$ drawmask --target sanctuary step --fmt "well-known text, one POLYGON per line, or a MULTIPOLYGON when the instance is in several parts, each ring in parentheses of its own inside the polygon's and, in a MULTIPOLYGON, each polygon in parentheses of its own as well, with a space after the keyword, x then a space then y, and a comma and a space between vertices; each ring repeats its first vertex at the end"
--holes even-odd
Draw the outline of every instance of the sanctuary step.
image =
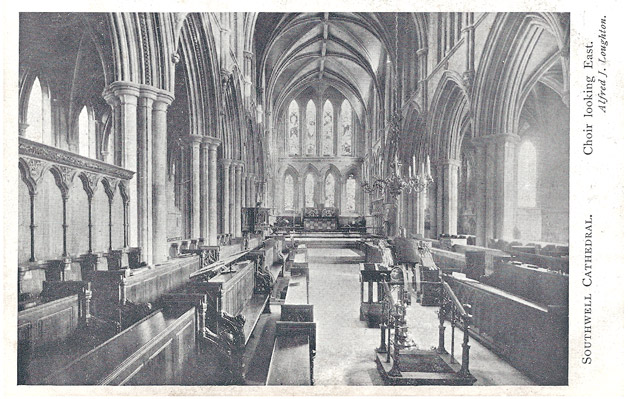
POLYGON ((364 263, 365 257, 363 252, 352 248, 332 248, 328 247, 322 248, 311 247, 308 242, 308 258, 311 263, 337 264, 364 263))

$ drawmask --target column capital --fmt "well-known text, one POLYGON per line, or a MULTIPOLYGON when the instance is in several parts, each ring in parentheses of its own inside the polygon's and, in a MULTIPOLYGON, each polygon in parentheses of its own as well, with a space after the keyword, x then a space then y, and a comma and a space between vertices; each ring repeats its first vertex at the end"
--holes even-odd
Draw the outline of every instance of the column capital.
POLYGON ((204 145, 208 146, 210 150, 216 150, 219 145, 221 144, 221 140, 217 138, 210 136, 202 136, 202 140, 204 145))
POLYGON ((240 160, 234 160, 233 163, 233 165, 236 169, 236 171, 241 172, 243 171, 244 167, 244 162, 240 160))
POLYGON ((228 169, 232 163, 233 161, 231 159, 225 158, 223 158, 219 160, 220 163, 223 167, 228 169))
POLYGON ((191 144, 199 144, 202 142, 203 136, 192 134, 185 136, 184 139, 187 142, 191 144))
POLYGON ((246 50, 245 51, 244 49, 243 54, 245 58, 251 60, 253 56, 253 52, 246 50))
POLYGON ((173 102, 174 98, 174 97, 171 93, 164 91, 159 91, 153 105, 153 109, 160 111, 166 111, 169 105, 173 102))
POLYGON ((121 81, 117 81, 112 83, 104 89, 102 95, 108 104, 112 106, 121 103, 126 103, 137 104, 137 99, 139 96, 140 90, 138 84, 131 82, 121 81))

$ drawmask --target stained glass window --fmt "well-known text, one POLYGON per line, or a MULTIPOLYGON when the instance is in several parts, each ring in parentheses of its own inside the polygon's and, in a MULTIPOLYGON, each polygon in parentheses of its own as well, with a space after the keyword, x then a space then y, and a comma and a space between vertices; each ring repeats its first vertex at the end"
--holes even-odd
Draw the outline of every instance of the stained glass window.
POLYGON ((30 92, 27 111, 27 120, 28 128, 27 126, 25 137, 42 143, 43 133, 42 113, 43 109, 42 92, 40 83, 38 78, 35 78, 30 92))
POLYGON ((305 207, 311 207, 315 206, 314 201, 314 190, 315 186, 314 177, 311 173, 308 173, 306 177, 304 187, 305 203, 305 207))
POLYGON ((524 141, 519 148, 518 167, 518 207, 536 207, 536 150, 533 144, 529 141, 524 141))
POLYGON ((317 115, 316 108, 314 103, 311 99, 307 104, 306 109, 306 119, 305 142, 305 155, 316 155, 316 121, 317 115))
POLYGON ((284 185, 284 206, 285 210, 294 210, 294 181, 292 176, 289 174, 285 176, 284 185))
POLYGON ((356 186, 356 182, 354 176, 350 175, 347 179, 346 186, 346 198, 345 202, 346 206, 346 210, 349 212, 355 212, 356 206, 355 208, 356 186))
POLYGON ((296 101, 293 100, 289 105, 288 114, 288 155, 299 155, 299 107, 296 101))
POLYGON ((333 112, 333 106, 329 100, 327 100, 324 105, 323 110, 323 121, 322 154, 328 156, 333 155, 333 119, 334 121, 333 112))
POLYGON ((353 133, 352 116, 352 109, 348 101, 345 99, 341 105, 340 116, 339 146, 341 155, 351 155, 352 151, 352 137, 353 133))
POLYGON ((334 175, 330 173, 331 174, 328 174, 325 180, 325 206, 327 207, 331 207, 335 206, 335 179, 334 175))

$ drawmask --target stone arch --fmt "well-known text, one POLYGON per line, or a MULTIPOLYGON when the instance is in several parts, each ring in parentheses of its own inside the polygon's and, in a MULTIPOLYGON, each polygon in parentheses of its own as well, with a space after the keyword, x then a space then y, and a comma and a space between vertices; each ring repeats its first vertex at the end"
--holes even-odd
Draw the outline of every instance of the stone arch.
POLYGON ((322 202, 326 202, 327 192, 327 187, 326 187, 328 176, 333 176, 334 180, 334 207, 341 209, 342 197, 343 176, 337 166, 333 164, 329 164, 321 175, 321 182, 322 202))
POLYGON ((285 206, 285 191, 284 187, 287 176, 291 176, 293 183, 293 210, 296 210, 298 208, 300 196, 300 189, 299 191, 300 183, 300 178, 299 173, 293 165, 287 165, 281 175, 281 181, 279 182, 280 190, 282 194, 280 199, 281 201, 281 206, 280 208, 286 211, 285 206))
POLYGON ((460 155, 460 150, 464 133, 463 128, 470 112, 469 107, 470 101, 461 77, 458 73, 448 71, 442 77, 437 87, 431 104, 428 125, 429 139, 430 137, 431 152, 435 159, 459 159, 460 155))
POLYGON ((569 45, 569 19, 562 14, 546 13, 499 13, 492 26, 480 59, 474 90, 472 106, 476 122, 473 127, 473 136, 478 137, 486 135, 505 134, 515 134, 518 129, 518 116, 527 96, 526 89, 532 86, 534 81, 539 79, 542 70, 550 69, 557 61, 561 64, 563 95, 568 91, 569 45))

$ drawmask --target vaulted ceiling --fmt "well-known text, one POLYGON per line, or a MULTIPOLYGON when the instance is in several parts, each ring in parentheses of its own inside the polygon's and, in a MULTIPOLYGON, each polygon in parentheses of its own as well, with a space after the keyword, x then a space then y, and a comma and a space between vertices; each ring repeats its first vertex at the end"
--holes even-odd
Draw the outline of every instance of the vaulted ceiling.
POLYGON ((275 110, 288 100, 305 88, 319 84, 331 85, 338 89, 351 103, 358 115, 362 115, 375 88, 375 94, 381 87, 379 80, 383 78, 383 72, 388 55, 386 43, 391 41, 389 30, 394 30, 394 26, 385 28, 391 17, 369 13, 261 13, 258 17, 255 32, 259 86, 265 86, 265 94, 275 110))

